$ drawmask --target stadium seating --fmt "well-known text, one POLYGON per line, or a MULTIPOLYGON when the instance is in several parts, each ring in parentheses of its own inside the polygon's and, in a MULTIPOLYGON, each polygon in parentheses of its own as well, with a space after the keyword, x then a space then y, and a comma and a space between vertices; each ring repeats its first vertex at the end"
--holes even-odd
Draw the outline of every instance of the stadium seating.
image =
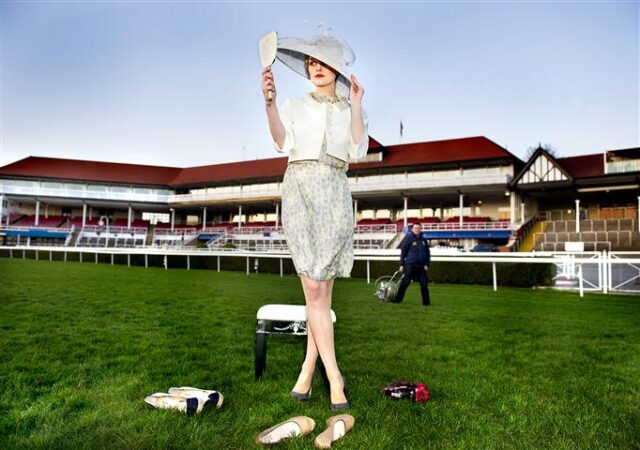
POLYGON ((637 230, 637 225, 635 219, 624 219, 597 219, 580 221, 580 232, 575 231, 575 221, 569 220, 556 220, 546 222, 543 231, 534 235, 535 249, 539 251, 563 251, 567 242, 583 242, 586 250, 592 251, 605 250, 623 251, 628 250, 640 250, 640 235, 637 230))
POLYGON ((358 221, 357 220, 357 225, 378 225, 391 224, 391 220, 388 218, 380 218, 378 219, 362 219, 358 221))
MULTIPOLYGON (((76 230, 80 229, 82 226, 82 217, 73 217, 69 222, 69 227, 73 226, 76 230)), ((99 219, 95 218, 91 219, 87 218, 85 218, 85 225, 89 225, 98 226, 99 224, 99 219)))
MULTIPOLYGON (((174 222, 174 228, 189 228, 202 229, 202 224, 200 223, 192 224, 188 224, 184 222, 174 222)), ((169 222, 159 222, 153 226, 157 229, 170 229, 171 227, 171 223, 169 222)))
POLYGON ((0 227, 1 226, 6 226, 7 222, 7 217, 8 219, 9 225, 10 225, 20 220, 23 216, 22 214, 18 213, 10 213, 9 216, 3 215, 2 218, 0 227))
POLYGON ((147 233, 147 229, 142 227, 133 228, 128 228, 125 226, 108 226, 110 227, 91 225, 87 225, 81 229, 76 240, 76 246, 89 247, 124 247, 126 248, 144 246, 146 242, 147 233))
POLYGON ((58 228, 66 222, 67 218, 64 216, 50 216, 46 218, 43 215, 39 216, 38 225, 35 224, 36 220, 36 215, 27 215, 29 216, 24 216, 21 220, 13 222, 12 225, 20 227, 52 228, 58 228))

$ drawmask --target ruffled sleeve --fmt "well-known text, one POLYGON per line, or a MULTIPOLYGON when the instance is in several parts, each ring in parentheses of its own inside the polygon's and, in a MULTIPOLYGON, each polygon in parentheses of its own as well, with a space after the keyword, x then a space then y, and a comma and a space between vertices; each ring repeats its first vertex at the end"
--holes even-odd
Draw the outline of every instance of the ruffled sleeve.
POLYGON ((288 152, 292 150, 294 146, 294 142, 293 125, 294 124, 292 108, 292 104, 290 99, 286 99, 281 106, 279 110, 280 118, 285 130, 285 137, 284 142, 282 148, 280 148, 274 139, 274 146, 277 151, 283 153, 288 152))
POLYGON ((362 158, 367 154, 369 141, 368 132, 368 118, 364 109, 362 109, 362 115, 364 127, 364 131, 359 143, 355 143, 350 129, 348 132, 349 134, 349 147, 348 152, 351 160, 356 161, 362 158))

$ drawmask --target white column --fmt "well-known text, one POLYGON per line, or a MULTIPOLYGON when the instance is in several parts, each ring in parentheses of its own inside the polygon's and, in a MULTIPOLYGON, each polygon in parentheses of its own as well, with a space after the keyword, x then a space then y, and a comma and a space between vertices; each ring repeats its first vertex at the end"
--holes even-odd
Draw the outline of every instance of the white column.
POLYGON ((204 230, 206 226, 207 216, 207 210, 206 206, 204 207, 203 208, 203 219, 202 230, 204 230))
POLYGON ((83 202, 82 224, 82 227, 85 227, 86 225, 87 208, 87 204, 83 202))
POLYGON ((45 204, 45 219, 48 219, 49 205, 47 204, 45 204))
POLYGON ((464 194, 460 193, 459 196, 459 223, 461 229, 463 226, 463 212, 464 194))
POLYGON ((128 208, 128 222, 127 228, 131 229, 132 217, 132 208, 130 205, 128 208))
POLYGON ((358 200, 356 199, 353 200, 353 204, 354 212, 353 210, 354 220, 354 227, 357 223, 358 219, 357 220, 358 206, 358 200))
POLYGON ((38 226, 39 224, 39 219, 40 205, 40 201, 36 199, 35 219, 35 225, 38 226))
POLYGON ((175 221, 175 211, 172 207, 170 210, 171 214, 171 231, 174 231, 175 221))
POLYGON ((275 219, 275 223, 276 229, 279 225, 279 203, 276 203, 275 219))
POLYGON ((525 203, 523 200, 521 203, 520 218, 521 224, 524 224, 526 215, 525 214, 525 203))
POLYGON ((238 220, 238 227, 242 227, 242 205, 239 205, 238 220))
POLYGON ((580 232, 580 213, 579 215, 580 207, 580 200, 576 198, 575 203, 575 232, 578 233, 580 232))
POLYGON ((404 201, 403 218, 404 227, 403 231, 406 232, 408 224, 407 212, 408 208, 408 198, 406 197, 404 197, 404 201))
POLYGON ((515 192, 511 192, 510 195, 510 224, 512 224, 513 225, 516 221, 516 210, 515 212, 516 207, 516 203, 515 192))

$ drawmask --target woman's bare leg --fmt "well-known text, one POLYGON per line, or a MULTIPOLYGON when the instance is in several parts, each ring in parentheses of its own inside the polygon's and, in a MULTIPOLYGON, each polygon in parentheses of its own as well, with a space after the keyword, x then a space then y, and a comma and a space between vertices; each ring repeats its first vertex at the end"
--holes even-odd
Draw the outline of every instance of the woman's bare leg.
POLYGON ((305 359, 303 362, 299 376, 293 390, 298 393, 307 393, 312 381, 312 377, 315 370, 317 358, 318 358, 318 351, 316 346, 311 328, 307 322, 307 346, 305 359))
MULTIPOLYGON (((321 357, 331 388, 331 403, 343 403, 347 401, 343 391, 344 386, 335 355, 333 322, 330 315, 332 295, 333 280, 321 281, 313 280, 302 274, 301 279, 307 305, 307 331, 311 331, 310 337, 315 344, 315 348, 303 364, 303 371, 306 367, 307 360, 313 360, 313 368, 318 355, 321 357)), ((310 343, 307 348, 309 351, 310 343)))

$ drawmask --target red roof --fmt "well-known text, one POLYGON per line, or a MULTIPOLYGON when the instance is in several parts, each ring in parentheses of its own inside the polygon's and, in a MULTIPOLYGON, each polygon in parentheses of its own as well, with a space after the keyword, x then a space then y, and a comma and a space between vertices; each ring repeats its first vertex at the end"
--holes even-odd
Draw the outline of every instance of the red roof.
POLYGON ((594 154, 590 155, 586 155, 560 158, 555 159, 573 178, 583 178, 603 176, 604 174, 603 159, 603 154, 594 154))
POLYGON ((0 168, 0 175, 20 177, 33 177, 40 178, 91 181, 148 185, 169 185, 182 169, 178 168, 92 161, 39 157, 31 156, 0 168))
MULTIPOLYGON (((237 181, 264 180, 282 177, 286 169, 287 157, 282 157, 211 165, 187 168, 180 168, 62 159, 38 157, 29 157, 0 168, 0 176, 28 177, 117 183, 163 185, 168 186, 189 186, 237 181)), ((519 159, 506 150, 485 137, 466 138, 428 142, 404 144, 385 147, 371 137, 369 141, 369 149, 382 149, 384 156, 383 161, 352 164, 352 169, 386 168, 419 165, 433 165, 475 160, 508 159, 520 163, 519 159)))
POLYGON ((483 136, 464 138, 387 146, 384 158, 382 162, 360 163, 351 165, 356 170, 362 168, 386 167, 420 165, 432 165, 477 160, 501 159, 505 158, 514 160, 519 162, 518 158, 513 155, 505 149, 483 136))
MULTIPOLYGON (((172 186, 189 186, 207 183, 218 183, 234 181, 269 179, 283 177, 286 170, 287 162, 287 157, 279 157, 256 160, 228 163, 186 168, 171 182, 172 186)), ((381 144, 376 140, 369 137, 369 149, 383 148, 381 144)))
POLYGON ((287 157, 280 157, 278 158, 272 158, 238 162, 218 164, 188 168, 183 169, 177 177, 170 183, 174 186, 181 186, 194 185, 208 183, 226 182, 239 180, 260 179, 266 179, 278 177, 282 177, 285 172, 287 164, 287 157))

